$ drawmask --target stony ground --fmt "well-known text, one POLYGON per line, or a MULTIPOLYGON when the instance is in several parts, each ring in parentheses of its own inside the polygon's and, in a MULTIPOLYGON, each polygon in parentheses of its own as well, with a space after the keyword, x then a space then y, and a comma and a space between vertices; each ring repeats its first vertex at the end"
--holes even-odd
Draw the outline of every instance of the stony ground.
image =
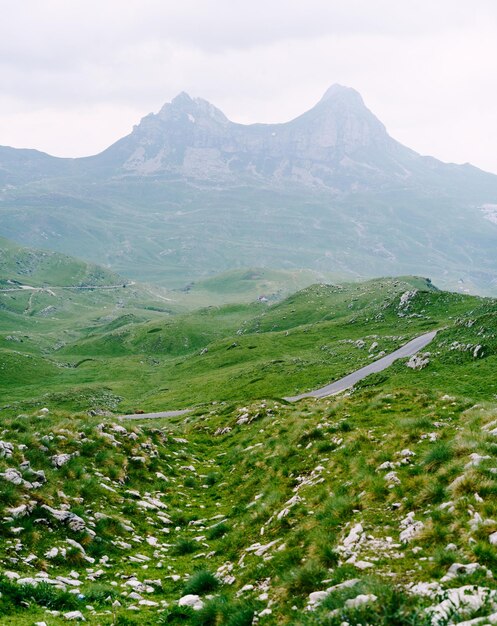
POLYGON ((497 407, 491 404, 476 405, 463 398, 432 392, 401 389, 391 392, 365 389, 348 396, 290 406, 280 401, 262 401, 242 407, 222 403, 170 422, 124 422, 108 416, 72 415, 43 410, 4 421, 0 437, 1 542, 0 547, 0 608, 2 624, 55 626, 76 619, 92 624, 292 624, 480 624, 497 623, 494 572, 497 562, 497 407))

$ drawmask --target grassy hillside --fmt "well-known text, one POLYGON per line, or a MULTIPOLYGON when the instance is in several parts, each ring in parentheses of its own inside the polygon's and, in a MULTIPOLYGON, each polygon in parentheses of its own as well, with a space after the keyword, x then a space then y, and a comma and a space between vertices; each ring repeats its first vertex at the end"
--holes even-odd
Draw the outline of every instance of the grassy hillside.
POLYGON ((279 270, 256 267, 258 268, 234 270, 205 279, 192 282, 179 289, 172 290, 169 295, 173 300, 189 309, 198 308, 207 304, 212 305, 218 305, 230 303, 252 302, 258 300, 273 303, 295 292, 312 284, 337 280, 341 278, 340 274, 325 273, 311 270, 279 270))
MULTIPOLYGON (((295 625, 447 626, 460 623, 486 624, 497 609, 497 586, 490 573, 497 567, 496 448, 497 305, 494 300, 440 291, 424 278, 404 277, 338 285, 314 284, 279 302, 256 302, 207 307, 184 313, 163 309, 140 284, 112 290, 89 289, 72 292, 46 284, 23 309, 25 290, 0 294, 0 418, 0 622, 9 626, 62 625, 74 617, 99 626, 174 625, 214 626, 295 625), (379 358, 411 338, 432 329, 439 329, 436 339, 416 358, 400 360, 387 370, 364 380, 352 392, 323 400, 306 400, 292 405, 278 398, 320 386, 379 358), (167 420, 121 422, 114 414, 151 409, 161 410, 196 406, 188 416, 167 420)), ((228 280, 225 276, 213 287, 219 294, 228 280)))
POLYGON ((366 390, 347 396, 289 406, 273 401, 218 407, 168 422, 120 423, 109 418, 59 413, 33 413, 4 421, 4 457, 0 459, 1 506, 0 578, 2 625, 23 626, 42 620, 53 626, 67 623, 66 614, 79 610, 89 624, 138 625, 175 624, 248 626, 252 623, 337 626, 344 624, 444 626, 495 612, 496 584, 490 573, 497 566, 495 491, 495 404, 474 405, 467 398, 405 388, 393 390, 366 390), (180 599, 193 594, 196 610, 179 604, 180 599))
MULTIPOLYGON (((65 327, 62 333, 53 319, 48 334, 46 320, 37 320, 41 325, 13 333, 4 317, 5 330, 0 336, 6 410, 16 411, 48 404, 78 411, 93 407, 129 412, 140 410, 162 410, 196 406, 215 401, 244 401, 265 397, 281 397, 307 391, 337 379, 395 349, 413 337, 431 329, 447 327, 438 337, 429 367, 419 373, 400 364, 396 366, 400 376, 420 380, 441 390, 447 384, 454 392, 464 376, 464 360, 490 370, 494 365, 493 341, 495 304, 492 300, 439 291, 423 278, 376 280, 358 284, 311 286, 275 305, 261 302, 205 308, 178 316, 153 311, 147 320, 148 311, 116 310, 112 315, 89 319, 76 329, 65 327), (486 328, 488 348, 474 356, 468 348, 463 359, 453 364, 452 333, 461 343, 472 344, 481 328, 486 328), (25 367, 27 353, 33 366, 45 370, 42 385, 38 378, 18 375, 25 367)), ((467 382, 467 393, 490 400, 495 392, 492 384, 485 382, 475 389, 475 380, 470 376, 467 382)))
POLYGON ((18 284, 39 287, 51 286, 68 287, 82 287, 112 285, 121 284, 125 281, 114 273, 96 265, 75 259, 65 255, 45 250, 38 250, 19 246, 8 240, 0 237, 0 288, 5 289, 9 287, 13 288, 18 284))
POLYGON ((239 185, 222 189, 208 185, 198 187, 171 180, 126 177, 81 184, 69 178, 64 181, 46 180, 1 190, 2 209, 0 226, 5 235, 28 246, 45 246, 110 267, 115 271, 136 280, 178 288, 191 281, 203 280, 210 275, 247 267, 269 267, 283 269, 309 268, 318 272, 330 272, 344 280, 400 273, 429 275, 446 289, 495 294, 495 264, 494 257, 496 226, 486 219, 480 207, 495 200, 495 189, 485 188, 478 176, 464 189, 463 179, 471 174, 469 167, 462 179, 455 170, 447 179, 442 192, 435 181, 417 190, 402 187, 370 193, 358 191, 350 194, 304 187, 277 189, 239 185))

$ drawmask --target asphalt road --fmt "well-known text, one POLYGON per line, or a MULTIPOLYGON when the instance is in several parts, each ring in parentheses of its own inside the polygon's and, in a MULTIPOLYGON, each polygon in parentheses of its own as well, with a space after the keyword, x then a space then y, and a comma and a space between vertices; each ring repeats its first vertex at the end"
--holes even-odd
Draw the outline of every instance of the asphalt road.
POLYGON ((183 415, 189 413, 194 409, 184 409, 182 410, 176 410, 161 412, 148 413, 136 414, 132 414, 119 416, 120 419, 134 420, 145 419, 155 419, 162 418, 175 417, 183 415))
POLYGON ((371 374, 382 371, 389 367, 396 360, 414 355, 428 345, 435 337, 437 331, 431 331, 412 340, 397 350, 342 378, 319 389, 295 396, 285 398, 285 400, 292 402, 308 397, 321 398, 336 394, 352 387, 358 382, 371 374))
MULTIPOLYGON (((295 396, 283 398, 287 401, 294 402, 306 398, 321 398, 337 394, 352 387, 358 382, 371 374, 383 371, 399 359, 411 356, 424 348, 433 340, 437 333, 436 330, 420 336, 412 340, 397 350, 340 379, 321 388, 295 396)), ((118 416, 122 419, 132 420, 165 418, 181 416, 192 411, 194 409, 184 409, 182 410, 137 414, 118 416)))

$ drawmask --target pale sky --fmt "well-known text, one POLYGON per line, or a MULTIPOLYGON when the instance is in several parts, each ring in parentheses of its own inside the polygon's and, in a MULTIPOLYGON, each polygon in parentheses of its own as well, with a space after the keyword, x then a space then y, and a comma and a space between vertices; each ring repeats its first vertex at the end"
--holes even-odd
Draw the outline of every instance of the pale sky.
POLYGON ((57 156, 84 156, 99 152, 124 135, 147 113, 156 111, 181 91, 209 100, 235 122, 285 122, 313 106, 333 82, 356 88, 393 137, 423 154, 458 163, 468 162, 497 174, 497 2, 493 0, 237 0, 21 0, 0 0, 0 145, 35 148, 57 156))

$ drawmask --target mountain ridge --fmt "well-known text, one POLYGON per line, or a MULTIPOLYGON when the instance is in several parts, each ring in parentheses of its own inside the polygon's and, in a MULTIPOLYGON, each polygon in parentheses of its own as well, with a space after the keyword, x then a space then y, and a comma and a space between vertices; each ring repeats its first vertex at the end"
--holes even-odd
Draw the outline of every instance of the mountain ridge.
MULTIPOLYGON (((313 107, 287 122, 242 124, 229 120, 221 110, 203 98, 193 98, 184 91, 162 106, 158 112, 145 115, 129 134, 121 138, 99 153, 85 157, 67 158, 53 156, 41 151, 0 146, 0 178, 13 167, 22 166, 27 172, 29 180, 57 173, 56 167, 64 174, 84 175, 101 166, 110 166, 111 174, 141 175, 180 174, 190 178, 206 179, 214 175, 227 181, 229 174, 238 175, 244 171, 273 183, 284 179, 307 185, 323 185, 337 191, 347 190, 351 185, 360 186, 373 177, 373 184, 378 182, 378 175, 405 183, 415 172, 407 169, 414 164, 425 172, 437 166, 465 167, 469 164, 446 164, 432 157, 423 156, 392 138, 381 121, 367 108, 359 92, 352 88, 333 83, 313 107), (394 165, 394 176, 385 176, 384 167, 394 165), (346 178, 345 185, 336 184, 340 174, 346 178), (211 151, 226 152, 225 159, 211 151), (236 158, 237 151, 242 153, 242 157, 236 158), (363 154, 369 148, 373 154, 363 154), (205 150, 202 155, 194 151, 205 150), (35 176, 29 176, 34 169, 35 176)), ((484 170, 470 166, 480 172, 484 170)))
POLYGON ((0 233, 30 247, 43 247, 80 257, 137 280, 175 287, 237 268, 262 267, 293 271, 301 267, 351 278, 412 274, 430 276, 444 288, 491 294, 497 290, 496 227, 493 207, 497 207, 497 177, 469 165, 448 164, 419 154, 390 137, 381 121, 365 106, 358 91, 337 85, 330 87, 315 106, 287 123, 238 125, 205 100, 182 93, 155 113, 145 116, 133 131, 96 156, 65 160, 32 151, 0 147, 0 233))

